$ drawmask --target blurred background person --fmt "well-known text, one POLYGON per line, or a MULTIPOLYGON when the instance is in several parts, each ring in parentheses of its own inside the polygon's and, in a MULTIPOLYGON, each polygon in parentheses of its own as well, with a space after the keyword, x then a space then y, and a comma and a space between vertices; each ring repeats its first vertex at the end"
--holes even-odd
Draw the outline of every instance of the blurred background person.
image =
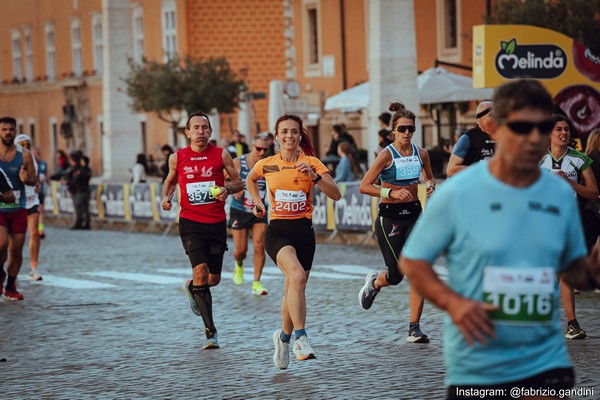
POLYGON ((159 167, 158 167, 156 159, 153 154, 149 154, 147 160, 147 175, 150 176, 159 176, 159 167))
POLYGON ((380 125, 380 129, 378 132, 379 142, 379 146, 376 152, 377 156, 384 148, 393 143, 393 133, 389 128, 391 118, 391 114, 387 112, 384 112, 378 116, 378 121, 380 125))
MULTIPOLYGON (((36 281, 42 281, 42 276, 38 266, 40 247, 39 218, 40 214, 39 208, 40 202, 39 194, 41 187, 39 181, 35 186, 25 185, 26 204, 25 207, 27 211, 27 229, 29 233, 30 270, 29 275, 31 280, 36 281)), ((30 137, 24 134, 20 134, 15 139, 14 143, 30 151, 32 146, 32 141, 30 137)), ((34 169, 39 178, 39 160, 32 151, 34 169)))
POLYGON ((162 177, 162 181, 164 182, 164 181, 168 175, 169 169, 168 161, 170 156, 170 155, 174 153, 172 147, 167 144, 166 144, 161 147, 161 151, 163 155, 163 159, 164 161, 162 165, 161 163, 160 169, 162 177))
POLYGON ((335 170, 335 176, 334 180, 336 183, 341 182, 347 182, 356 180, 362 178, 362 172, 351 151, 352 149, 350 143, 346 142, 341 142, 338 147, 338 153, 340 160, 335 170))
POLYGON ((241 156, 241 155, 249 153, 249 146, 247 145, 245 136, 239 131, 235 130, 233 134, 233 137, 231 142, 230 145, 232 145, 235 149, 236 156, 241 156))
MULTIPOLYGON (((596 199, 594 200, 588 200, 582 210, 582 219, 587 246, 589 251, 598 243, 599 247, 598 239, 600 235, 600 199, 596 199)), ((592 161, 591 170, 597 185, 600 180, 600 127, 591 131, 588 137, 585 153, 592 161)))
POLYGON ((44 208, 44 204, 47 186, 46 185, 48 177, 48 171, 47 162, 41 158, 41 152, 39 147, 34 147, 32 152, 36 160, 38 160, 39 173, 38 175, 40 186, 38 195, 39 199, 39 221, 38 228, 39 234, 41 239, 44 239, 46 235, 45 234, 44 215, 45 211, 44 208))
POLYGON ((91 178, 91 169, 86 166, 85 157, 74 151, 70 156, 71 167, 66 174, 66 185, 73 198, 75 213, 75 221, 71 229, 80 230, 87 230, 91 229, 89 208, 90 192, 89 182, 91 178))
POLYGON ((147 180, 148 169, 146 157, 144 153, 139 153, 136 158, 136 162, 131 170, 132 174, 132 183, 136 184, 141 183, 145 183, 147 180))

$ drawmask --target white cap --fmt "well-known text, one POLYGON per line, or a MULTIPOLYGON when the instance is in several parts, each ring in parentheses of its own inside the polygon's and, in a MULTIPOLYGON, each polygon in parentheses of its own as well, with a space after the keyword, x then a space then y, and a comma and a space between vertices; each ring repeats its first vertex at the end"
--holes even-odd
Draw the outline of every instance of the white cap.
POLYGON ((28 135, 24 134, 18 134, 15 139, 15 143, 17 144, 28 141, 28 142, 32 143, 32 141, 30 137, 28 135))

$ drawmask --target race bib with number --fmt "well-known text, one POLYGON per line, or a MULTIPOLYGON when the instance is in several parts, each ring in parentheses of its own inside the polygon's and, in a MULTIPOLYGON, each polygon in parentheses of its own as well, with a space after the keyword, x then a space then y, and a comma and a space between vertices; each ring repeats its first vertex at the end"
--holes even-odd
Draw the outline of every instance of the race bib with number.
MULTIPOLYGON (((244 195, 244 208, 249 211, 250 211, 254 208, 255 204, 248 190, 245 190, 244 195)), ((264 204, 265 200, 266 190, 259 190, 259 195, 264 204)))
POLYGON ((305 214, 307 206, 307 199, 306 194, 302 191, 280 190, 276 190, 275 197, 274 211, 277 215, 289 217, 297 216, 301 216, 305 214))
POLYGON ((216 186, 214 181, 210 181, 206 182, 202 182, 186 183, 186 189, 189 202, 192 205, 202 205, 212 203, 216 201, 210 192, 211 187, 216 186))
POLYGON ((421 166, 418 155, 409 156, 400 158, 395 158, 394 163, 396 171, 396 180, 400 180, 419 179, 421 171, 421 166))
POLYGON ((555 271, 552 267, 532 268, 517 268, 495 267, 487 266, 484 271, 483 284, 483 301, 501 307, 498 311, 490 313, 491 318, 496 321, 500 321, 522 325, 539 324, 547 324, 551 322, 554 308, 553 296, 555 288, 555 271))

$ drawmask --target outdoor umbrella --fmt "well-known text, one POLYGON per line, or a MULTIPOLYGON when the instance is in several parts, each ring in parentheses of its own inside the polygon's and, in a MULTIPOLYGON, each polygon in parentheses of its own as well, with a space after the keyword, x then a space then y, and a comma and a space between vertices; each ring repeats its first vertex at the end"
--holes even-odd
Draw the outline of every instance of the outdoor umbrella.
MULTIPOLYGON (((474 89, 472 83, 472 78, 454 73, 442 68, 429 68, 417 77, 417 83, 419 94, 420 104, 427 104, 457 102, 461 102, 491 98, 494 89, 474 89)), ((367 82, 341 92, 328 98, 325 103, 325 110, 339 110, 345 112, 355 111, 367 108, 369 103, 369 83, 367 82)), ((398 93, 398 98, 402 98, 402 93, 398 93)))

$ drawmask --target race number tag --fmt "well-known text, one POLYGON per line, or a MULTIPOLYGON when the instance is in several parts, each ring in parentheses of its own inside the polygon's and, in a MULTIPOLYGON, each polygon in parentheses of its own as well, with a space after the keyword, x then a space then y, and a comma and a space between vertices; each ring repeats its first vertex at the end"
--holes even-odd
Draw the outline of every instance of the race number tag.
POLYGON ((192 205, 202 205, 211 203, 215 202, 215 199, 210 192, 210 188, 215 186, 215 181, 209 181, 207 182, 198 182, 190 183, 186 184, 186 189, 189 202, 192 205))
MULTIPOLYGON (((248 190, 245 190, 244 195, 244 208, 249 211, 250 211, 254 208, 255 204, 248 190)), ((259 190, 259 195, 264 204, 266 191, 264 190, 259 190)))
POLYGON ((274 211, 277 215, 291 217, 304 215, 307 205, 307 198, 305 193, 300 190, 296 191, 284 190, 276 190, 275 195, 275 200, 274 211))
POLYGON ((555 282, 555 271, 552 267, 529 268, 486 267, 484 271, 483 284, 483 301, 501 307, 498 311, 490 313, 491 319, 518 324, 545 324, 550 323, 553 313, 554 304, 553 297, 555 282))
POLYGON ((420 173, 421 167, 419 159, 417 155, 405 157, 399 158, 395 158, 394 163, 396 171, 396 180, 400 180, 417 179, 420 177, 420 173))

